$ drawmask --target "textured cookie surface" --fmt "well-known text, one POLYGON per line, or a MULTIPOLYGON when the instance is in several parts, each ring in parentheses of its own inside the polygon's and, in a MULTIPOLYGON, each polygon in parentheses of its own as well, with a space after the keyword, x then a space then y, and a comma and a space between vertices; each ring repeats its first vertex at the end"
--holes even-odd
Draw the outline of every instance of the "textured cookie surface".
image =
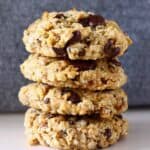
POLYGON ((114 57, 122 55, 128 47, 132 42, 130 38, 126 35, 125 35, 116 22, 104 19, 102 16, 87 12, 74 10, 63 12, 53 12, 49 13, 47 12, 43 13, 42 17, 38 19, 32 24, 24 32, 23 40, 27 50, 32 53, 36 53, 41 54, 45 56, 56 57, 67 57, 70 59, 98 59, 106 57, 114 57))
POLYGON ((127 100, 127 96, 122 89, 119 89, 111 91, 107 91, 99 92, 101 91, 93 92, 79 89, 61 88, 57 88, 51 87, 47 85, 35 83, 33 83, 26 86, 22 87, 19 93, 19 98, 22 104, 33 108, 43 110, 41 111, 53 114, 72 115, 81 115, 97 113, 98 114, 103 118, 109 118, 115 115, 115 114, 119 114, 127 110, 128 105, 127 100))
POLYGON ((127 134, 128 125, 127 121, 120 116, 115 116, 111 119, 101 119, 97 116, 78 116, 74 117, 70 116, 59 116, 61 115, 56 116, 48 114, 44 114, 38 111, 33 109, 29 109, 26 114, 25 121, 26 133, 28 140, 30 144, 39 144, 48 146, 65 150, 95 150, 99 148, 106 147, 110 146, 110 145, 115 143, 119 140, 121 136, 123 136, 127 134))
POLYGON ((85 89, 94 90, 115 89, 120 87, 126 83, 127 78, 120 64, 117 60, 111 60, 103 59, 95 61, 96 60, 89 60, 85 61, 81 60, 76 60, 72 61, 68 60, 61 60, 53 58, 45 57, 34 54, 35 55, 30 55, 26 61, 21 65, 21 71, 25 77, 29 79, 34 81, 41 82, 58 87, 82 88, 85 89))

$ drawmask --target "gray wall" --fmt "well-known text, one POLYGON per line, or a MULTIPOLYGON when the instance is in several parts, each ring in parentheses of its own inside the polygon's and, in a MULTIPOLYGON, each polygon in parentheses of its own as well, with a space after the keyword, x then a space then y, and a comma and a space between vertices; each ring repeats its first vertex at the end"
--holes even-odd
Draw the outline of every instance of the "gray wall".
POLYGON ((104 16, 111 19, 117 20, 125 31, 132 37, 134 43, 129 49, 128 53, 121 59, 124 65, 124 67, 129 77, 128 83, 125 88, 129 95, 129 102, 130 106, 146 106, 150 105, 150 80, 149 76, 150 70, 150 41, 150 12, 149 14, 150 6, 150 0, 109 0, 43 0, 0 0, 0 111, 21 111, 25 109, 19 103, 17 97, 17 93, 20 87, 28 82, 28 81, 23 78, 19 71, 19 65, 27 56, 23 45, 21 39, 23 30, 35 19, 45 10, 53 11, 54 10, 66 10, 75 7, 79 9, 82 9, 95 12, 100 13, 104 16))

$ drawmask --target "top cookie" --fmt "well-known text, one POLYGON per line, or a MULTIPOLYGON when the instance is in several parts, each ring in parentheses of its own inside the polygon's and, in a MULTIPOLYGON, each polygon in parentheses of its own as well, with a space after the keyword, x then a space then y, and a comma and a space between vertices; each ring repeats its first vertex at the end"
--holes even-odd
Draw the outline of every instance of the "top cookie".
POLYGON ((92 59, 100 59, 105 57, 109 57, 114 58, 114 57, 123 55, 128 47, 132 42, 130 38, 125 34, 123 32, 117 24, 116 22, 109 20, 104 19, 102 16, 94 14, 95 13, 74 10, 70 10, 65 12, 44 12, 41 18, 38 19, 27 28, 24 32, 23 41, 27 50, 32 53, 36 53, 40 54, 44 56, 55 57, 67 57, 72 60, 79 59, 85 60, 92 59))

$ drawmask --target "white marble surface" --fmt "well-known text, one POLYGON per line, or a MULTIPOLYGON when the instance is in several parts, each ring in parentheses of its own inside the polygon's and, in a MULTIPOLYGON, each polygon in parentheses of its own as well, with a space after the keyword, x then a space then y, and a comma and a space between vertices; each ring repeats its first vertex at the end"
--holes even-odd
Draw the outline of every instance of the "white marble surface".
MULTIPOLYGON (((150 109, 148 110, 135 110, 129 111, 125 114, 126 118, 128 118, 130 125, 129 131, 129 135, 125 138, 120 141, 120 142, 109 148, 106 150, 150 150, 150 109)), ((36 146, 32 147, 28 145, 27 146, 26 140, 24 134, 23 120, 24 118, 23 114, 0 114, 0 150, 47 150, 47 148, 36 146)))

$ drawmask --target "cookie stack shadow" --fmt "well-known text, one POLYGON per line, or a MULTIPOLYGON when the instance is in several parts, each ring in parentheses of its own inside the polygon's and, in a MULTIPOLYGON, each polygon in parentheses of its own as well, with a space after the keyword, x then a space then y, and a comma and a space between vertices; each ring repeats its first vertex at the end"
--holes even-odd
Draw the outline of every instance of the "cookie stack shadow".
POLYGON ((35 82, 21 88, 19 92, 19 99, 22 104, 32 108, 26 111, 25 120, 25 133, 30 144, 38 144, 60 149, 69 150, 95 150, 101 148, 107 147, 117 142, 119 139, 127 134, 128 126, 127 120, 123 118, 121 114, 127 110, 128 104, 127 95, 121 87, 126 83, 127 77, 118 59, 118 57, 124 54, 129 46, 132 42, 130 38, 120 29, 116 22, 106 19, 99 15, 88 12, 74 10, 70 10, 65 12, 44 12, 40 19, 38 19, 27 28, 24 32, 23 41, 27 51, 31 53, 29 57, 24 62, 20 67, 21 71, 25 78, 26 78, 35 82))

